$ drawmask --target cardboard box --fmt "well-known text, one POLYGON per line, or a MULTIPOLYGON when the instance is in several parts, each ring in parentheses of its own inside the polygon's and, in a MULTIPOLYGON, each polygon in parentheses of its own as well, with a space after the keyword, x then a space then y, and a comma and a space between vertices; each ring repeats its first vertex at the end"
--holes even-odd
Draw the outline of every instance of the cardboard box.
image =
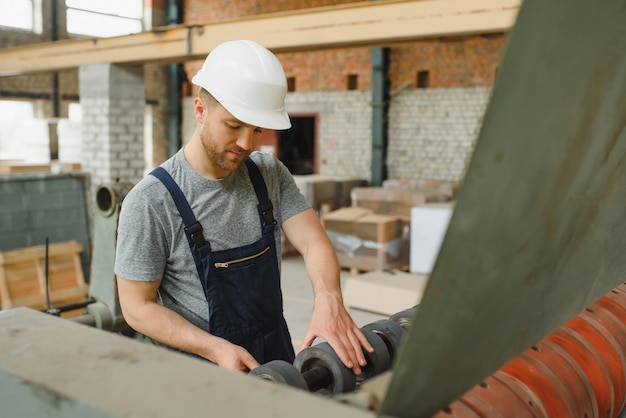
POLYGON ((420 192, 426 195, 428 202, 447 202, 455 199, 459 188, 459 183, 457 182, 445 181, 433 179, 388 179, 383 182, 382 187, 386 189, 404 190, 420 192))
POLYGON ((405 219, 410 219, 410 211, 411 207, 421 205, 427 202, 426 196, 422 193, 403 190, 386 189, 378 187, 358 187, 352 189, 351 196, 353 206, 361 207, 370 209, 376 213, 397 216, 401 217, 405 219))
POLYGON ((352 235, 353 233, 353 223, 360 218, 372 214, 372 211, 366 208, 352 207, 344 207, 322 215, 321 222, 325 229, 343 234, 352 235))
POLYGON ((346 268, 353 268, 364 271, 370 271, 378 269, 404 268, 408 266, 409 260, 409 234, 400 218, 388 215, 377 214, 366 208, 357 207, 353 206, 339 209, 322 216, 321 221, 336 251, 340 266, 346 268))
POLYGON ((398 181, 394 182, 386 181, 387 187, 357 187, 352 189, 351 194, 353 206, 368 208, 377 213, 382 214, 386 214, 400 217, 408 221, 411 215, 411 208, 417 206, 421 206, 428 203, 443 202, 449 202, 456 191, 451 185, 445 185, 426 187, 425 185, 420 188, 413 188, 407 185, 406 188, 401 188, 403 183, 398 181))
POLYGON ((367 181, 363 179, 346 178, 334 176, 328 176, 315 174, 309 175, 294 175, 293 177, 300 191, 307 199, 314 209, 320 214, 324 214, 343 207, 351 206, 351 191, 353 188, 366 185, 367 181))
POLYGON ((337 206, 338 198, 338 186, 334 181, 326 179, 320 178, 314 175, 294 175, 293 177, 298 188, 318 214, 321 212, 323 207, 330 207, 331 210, 337 206))
POLYGON ((426 274, 430 274, 438 256, 439 251, 450 221, 454 208, 454 202, 449 203, 429 204, 422 206, 412 208, 411 215, 410 248, 410 271, 414 273, 426 274))
POLYGON ((383 243, 393 240, 402 236, 402 221, 397 217, 381 214, 376 214, 372 213, 359 218, 354 221, 352 234, 362 239, 383 243))
POLYGON ((373 312, 391 316, 396 313, 414 306, 421 302, 429 277, 425 275, 414 274, 402 272, 372 271, 372 272, 350 277, 346 279, 343 292, 345 305, 349 307, 373 312))

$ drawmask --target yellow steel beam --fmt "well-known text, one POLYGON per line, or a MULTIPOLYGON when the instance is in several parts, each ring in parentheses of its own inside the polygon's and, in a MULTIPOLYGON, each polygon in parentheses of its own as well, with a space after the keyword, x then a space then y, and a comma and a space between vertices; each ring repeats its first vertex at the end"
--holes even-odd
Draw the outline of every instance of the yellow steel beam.
POLYGON ((363 46, 387 46, 395 43, 431 37, 449 36, 507 31, 515 23, 521 0, 407 0, 403 1, 368 2, 261 15, 249 18, 228 20, 200 25, 187 25, 164 27, 148 32, 111 38, 67 40, 37 44, 0 50, 0 76, 74 68, 84 64, 105 63, 179 62, 203 58, 218 44, 229 39, 254 39, 278 53, 317 49, 363 46))

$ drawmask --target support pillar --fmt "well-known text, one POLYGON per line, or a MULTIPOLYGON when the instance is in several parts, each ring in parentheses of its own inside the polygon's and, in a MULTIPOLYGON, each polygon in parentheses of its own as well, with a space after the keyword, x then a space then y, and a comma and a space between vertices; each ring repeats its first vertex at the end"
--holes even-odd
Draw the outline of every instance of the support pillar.
POLYGON ((82 133, 84 170, 91 174, 92 192, 99 184, 113 182, 117 180, 134 183, 138 182, 143 176, 144 164, 144 129, 145 91, 143 77, 143 68, 139 66, 126 66, 107 64, 94 64, 79 67, 80 97, 83 114, 82 133))

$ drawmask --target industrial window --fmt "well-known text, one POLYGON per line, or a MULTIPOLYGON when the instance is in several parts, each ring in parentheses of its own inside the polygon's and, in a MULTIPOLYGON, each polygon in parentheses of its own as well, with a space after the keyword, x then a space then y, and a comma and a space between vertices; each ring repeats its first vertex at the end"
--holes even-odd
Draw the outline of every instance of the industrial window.
POLYGON ((295 77, 287 77, 287 91, 290 92, 294 92, 296 89, 296 81, 295 77))
POLYGON ((425 70, 423 70, 417 72, 416 83, 417 88, 428 88, 430 83, 429 76, 429 71, 425 70))
POLYGON ((37 118, 34 103, 26 101, 14 101, 0 100, 0 159, 17 160, 29 162, 45 162, 49 161, 49 136, 48 125, 45 120, 37 118))
POLYGON ((118 36, 141 32, 143 29, 143 0, 66 0, 67 12, 67 29, 69 33, 99 37, 107 37, 118 36))
POLYGON ((2 13, 0 13, 0 26, 3 26, 25 30, 40 34, 42 31, 42 24, 41 0, 0 0, 0 6, 2 9, 2 13))
POLYGON ((70 103, 68 107, 68 118, 47 120, 39 117, 39 104, 35 101, 24 101, 0 100, 0 160, 14 160, 18 162, 33 163, 49 163, 51 158, 50 129, 50 123, 56 123, 57 127, 56 133, 58 140, 58 160, 68 162, 77 162, 82 160, 82 142, 81 138, 82 108, 79 103, 70 103))
POLYGON ((358 88, 358 75, 352 74, 351 74, 347 76, 347 90, 357 90, 358 88))

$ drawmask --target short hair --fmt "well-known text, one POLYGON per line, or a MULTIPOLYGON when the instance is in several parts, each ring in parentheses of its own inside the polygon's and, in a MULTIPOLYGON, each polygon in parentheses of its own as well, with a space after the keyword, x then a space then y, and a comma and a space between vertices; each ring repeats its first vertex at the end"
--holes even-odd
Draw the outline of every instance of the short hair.
POLYGON ((215 97, 205 89, 201 87, 198 92, 198 97, 199 97, 205 101, 209 107, 213 107, 214 105, 219 103, 215 97))

